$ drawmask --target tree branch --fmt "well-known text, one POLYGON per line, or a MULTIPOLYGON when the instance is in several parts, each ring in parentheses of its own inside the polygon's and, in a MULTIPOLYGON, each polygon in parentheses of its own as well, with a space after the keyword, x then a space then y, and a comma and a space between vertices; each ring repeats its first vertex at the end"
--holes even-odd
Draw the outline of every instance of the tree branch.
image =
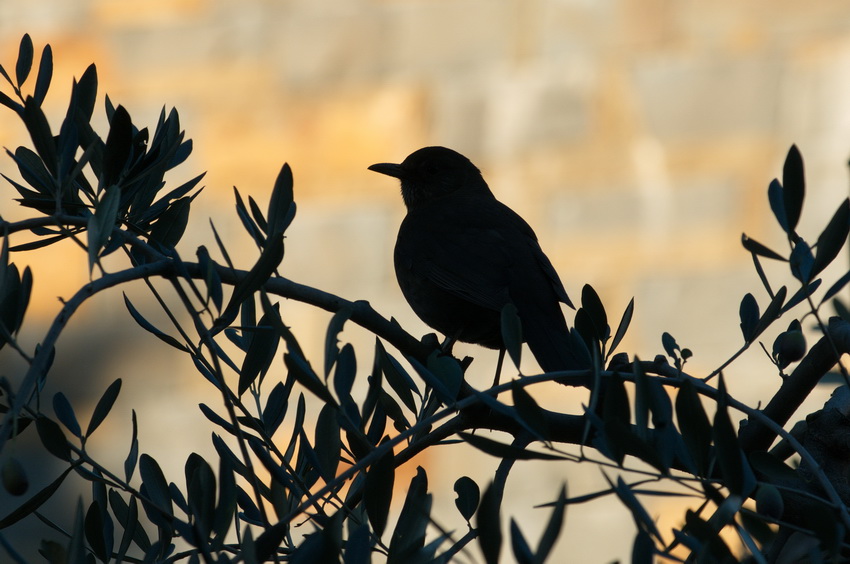
MULTIPOLYGON (((850 324, 838 318, 832 318, 828 326, 829 336, 824 336, 813 346, 791 374, 783 382, 779 389, 761 412, 780 426, 784 426, 821 379, 839 361, 833 343, 838 350, 839 355, 850 352, 850 324)), ((743 450, 749 452, 768 449, 776 437, 776 433, 761 422, 750 417, 742 427, 739 436, 743 450)))

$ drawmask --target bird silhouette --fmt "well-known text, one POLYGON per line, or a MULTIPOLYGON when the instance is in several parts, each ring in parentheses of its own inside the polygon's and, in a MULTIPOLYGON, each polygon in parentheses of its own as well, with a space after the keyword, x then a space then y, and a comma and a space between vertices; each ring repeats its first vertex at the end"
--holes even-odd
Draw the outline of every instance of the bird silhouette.
POLYGON ((453 150, 437 146, 418 149, 399 164, 381 163, 370 166, 370 170, 399 179, 407 213, 400 227, 394 253, 394 265, 399 286, 412 309, 426 324, 452 339, 504 350, 501 326, 501 311, 509 302, 515 305, 521 324, 523 337, 540 366, 547 372, 586 367, 570 345, 570 334, 560 304, 573 306, 557 273, 540 246, 533 230, 519 215, 496 199, 478 169, 468 158, 453 150))

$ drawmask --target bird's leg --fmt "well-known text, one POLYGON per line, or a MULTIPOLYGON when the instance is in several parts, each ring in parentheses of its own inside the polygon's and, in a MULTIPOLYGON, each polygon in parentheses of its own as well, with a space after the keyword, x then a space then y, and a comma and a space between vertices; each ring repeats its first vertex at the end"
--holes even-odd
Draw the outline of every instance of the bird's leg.
POLYGON ((450 336, 446 336, 445 340, 443 342, 440 346, 443 353, 451 356, 453 347, 457 340, 455 337, 450 336))
MULTIPOLYGON (((453 357, 453 346, 459 340, 455 337, 446 337, 446 339, 440 344, 441 354, 451 356, 453 357)), ((462 359, 455 359, 459 361, 463 373, 465 374, 467 369, 474 359, 471 357, 467 356, 462 359)))
POLYGON ((505 357, 506 350, 504 347, 499 349, 499 353, 496 370, 494 378, 493 387, 495 387, 499 385, 501 369, 502 369, 504 357, 505 357))

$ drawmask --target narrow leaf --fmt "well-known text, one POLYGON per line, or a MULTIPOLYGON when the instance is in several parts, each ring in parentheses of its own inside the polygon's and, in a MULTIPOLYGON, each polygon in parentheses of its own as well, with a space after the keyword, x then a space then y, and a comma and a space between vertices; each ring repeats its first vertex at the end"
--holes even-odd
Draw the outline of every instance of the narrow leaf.
POLYGON ((192 453, 188 458, 184 468, 184 473, 186 480, 187 504, 190 514, 194 517, 196 528, 200 529, 200 534, 205 538, 209 536, 212 530, 215 513, 215 492, 216 482, 214 473, 209 463, 196 453, 192 453))
POLYGON ((221 238, 211 219, 210 221, 210 226, 213 232, 214 238, 219 249, 227 265, 231 269, 235 269, 234 265, 225 247, 221 238))
POLYGON ((392 497, 395 473, 394 455, 391 448, 387 448, 386 453, 379 458, 369 469, 366 475, 366 480, 364 500, 367 515, 374 531, 379 538, 383 535, 387 522, 392 497))
POLYGON ((513 554, 518 564, 534 564, 535 561, 534 556, 518 525, 513 517, 510 521, 510 529, 511 545, 513 550, 513 554))
POLYGON ((707 471, 711 445, 711 425, 696 391, 693 385, 689 380, 685 380, 680 387, 676 397, 675 406, 680 431, 686 447, 696 466, 696 473, 701 474, 707 471))
POLYGON ((234 185, 234 193, 236 201, 236 207, 237 215, 246 230, 260 248, 264 248, 266 240, 259 228, 249 213, 240 194, 234 185))
POLYGON ((654 521, 635 495, 630 486, 620 477, 618 477, 616 485, 612 485, 618 497, 630 511, 638 529, 645 531, 659 540, 663 539, 654 521))
POLYGON ((752 492, 756 485, 754 476, 741 448, 734 428, 728 414, 724 399, 725 387, 721 376, 719 391, 720 397, 712 428, 712 437, 716 446, 717 460, 720 472, 731 493, 746 497, 752 492))
POLYGON ((100 186, 105 187, 118 184, 125 171, 132 151, 133 135, 133 125, 130 115, 124 107, 119 105, 110 119, 110 126, 105 145, 103 156, 103 170, 100 180, 100 186))
POLYGON ((767 307, 753 330, 752 340, 754 340, 771 324, 781 315, 787 291, 786 287, 782 286, 778 291, 767 307))
POLYGON ((782 307, 780 313, 785 313, 808 298, 808 297, 813 295, 815 291, 819 288, 822 282, 822 279, 817 279, 805 286, 801 286, 787 301, 782 307))
POLYGON ((778 179, 773 179, 770 183, 768 189, 768 197, 771 209, 779 224, 786 233, 790 232, 784 199, 784 188, 778 179))
POLYGON ((139 524, 138 519, 138 504, 135 498, 131 496, 129 506, 117 491, 110 489, 108 496, 109 500, 109 504, 115 517, 124 529, 119 545, 118 554, 115 558, 115 562, 122 562, 123 558, 133 542, 143 551, 147 551, 150 547, 151 543, 144 530, 139 524))
POLYGON ((15 83, 11 78, 8 73, 2 65, 0 65, 0 76, 3 76, 10 85, 14 87, 15 83))
POLYGON ((674 358, 677 357, 677 352, 680 348, 675 339, 671 334, 667 332, 662 332, 662 345, 667 355, 674 358))
POLYGON ((284 354, 284 361, 287 368, 299 383, 326 403, 335 404, 335 400, 328 390, 307 362, 307 361, 290 353, 284 354))
POLYGON ((610 335, 610 329, 608 325, 607 315, 601 300, 595 290, 589 284, 585 284, 582 289, 581 303, 583 308, 587 313, 594 329, 596 339, 604 343, 610 335))
POLYGON ((78 498, 73 526, 67 553, 68 555, 68 561, 73 563, 84 562, 86 550, 84 535, 84 520, 82 506, 82 499, 78 498))
MULTIPOLYGON (((43 162, 43 166, 49 171, 51 177, 56 175, 58 159, 55 140, 46 117, 42 110, 32 97, 28 97, 25 102, 23 116, 24 121, 38 155, 43 162)), ((49 185, 53 186, 53 179, 49 185)))
POLYGON ((16 76, 17 84, 19 88, 23 85, 30 73, 33 61, 33 55, 34 53, 33 44, 29 34, 24 34, 20 44, 18 57, 16 67, 16 76))
POLYGON ((108 387, 98 402, 93 412, 88 426, 86 432, 87 438, 100 425, 107 416, 117 398, 121 388, 122 381, 119 377, 108 387))
POLYGON ((850 271, 848 271, 837 280, 827 291, 820 303, 824 303, 833 297, 845 287, 850 281, 850 271))
POLYGON ((412 479, 399 518, 390 543, 389 554, 410 555, 418 553, 424 545, 426 529, 430 522, 430 511, 433 500, 431 495, 427 493, 427 476, 424 470, 420 465, 417 469, 417 473, 412 479))
POLYGON ((221 310, 223 297, 223 288, 220 276, 217 269, 218 265, 211 258, 208 251, 205 246, 201 245, 196 251, 196 255, 198 258, 198 264, 201 271, 204 275, 204 281, 207 292, 205 303, 208 305, 211 300, 219 314, 221 310))
POLYGON ((164 475, 159 465, 155 459, 146 454, 142 454, 139 459, 139 470, 148 495, 158 510, 168 517, 173 516, 173 508, 168 485, 164 475))
POLYGON ((81 437, 81 429, 75 414, 73 408, 65 395, 61 392, 57 392, 53 397, 53 407, 57 417, 62 424, 76 437, 81 437))
POLYGON ((536 553, 536 562, 545 562, 560 535, 563 526, 567 495, 566 485, 562 485, 560 492, 552 510, 552 514, 545 528, 536 553))
POLYGON ((314 449, 319 462, 319 470, 325 482, 329 482, 335 478, 340 459, 341 445, 338 407, 332 404, 325 404, 321 410, 317 419, 315 432, 314 449))
POLYGON ((354 347, 348 342, 340 352, 336 365, 333 381, 334 387, 337 397, 341 404, 345 404, 353 401, 351 398, 351 392, 356 376, 357 367, 354 347))
POLYGON ((370 535, 369 525, 364 523, 358 526, 353 526, 345 543, 345 548, 343 564, 369 564, 371 560, 370 535))
POLYGON ((463 476, 454 482, 454 490, 457 495, 455 502, 456 507, 465 520, 469 522, 475 513, 478 507, 480 499, 480 490, 476 482, 467 476, 463 476))
POLYGON ((768 280, 766 274, 756 253, 751 253, 751 257, 753 261, 756 271, 763 285, 771 299, 774 297, 774 293, 768 280))
POLYGON ((220 457, 219 462, 219 497, 212 526, 212 532, 214 536, 213 550, 220 550, 224 542, 231 525, 237 504, 236 502, 237 490, 235 480, 234 469, 227 457, 220 457))
MULTIPOLYGON (((399 405, 389 394, 382 390, 379 390, 379 405, 384 414, 392 420, 396 429, 403 430, 409 428, 410 424, 405 417, 399 405)), ((375 416, 369 430, 369 436, 374 438, 373 428, 380 422, 379 418, 375 416)))
POLYGON ((53 60, 51 47, 49 44, 44 47, 39 65, 39 68, 33 95, 36 102, 41 106, 51 83, 53 71, 53 60))
POLYGON ((805 186, 804 169, 802 157, 796 145, 792 145, 787 155, 783 168, 783 200, 787 221, 787 225, 789 234, 794 231, 800 218, 805 194, 805 186))
POLYGON ((632 370, 634 377, 634 381, 635 393, 634 391, 635 432, 640 439, 644 441, 648 440, 650 436, 649 423, 649 416, 652 404, 652 393, 650 387, 650 382, 638 359, 633 360, 632 370))
POLYGON ((609 351, 609 355, 614 352, 624 337, 627 331, 632 319, 634 311, 634 298, 632 298, 624 311, 615 334, 611 343, 609 351))
POLYGON ((549 440, 549 429, 543 411, 534 399, 515 379, 511 384, 511 389, 513 402, 519 416, 534 433, 538 440, 549 440))
POLYGON ((103 534, 106 526, 102 518, 102 514, 98 507, 98 503, 92 502, 85 514, 84 525, 85 537, 92 550, 99 560, 106 562, 109 558, 109 554, 111 554, 111 545, 108 552, 103 534))
POLYGON ((92 63, 86 69, 74 88, 74 96, 77 103, 78 117, 87 124, 91 118, 96 101, 98 81, 96 66, 92 63))
POLYGON ((293 181, 292 172, 288 164, 285 162, 276 180, 270 199, 267 217, 268 221, 268 234, 273 235, 282 234, 290 224, 295 214, 295 206, 293 192, 293 181))
POLYGON ((742 234, 742 246, 749 251, 754 254, 775 260, 782 261, 788 261, 785 257, 770 249, 764 245, 753 239, 748 237, 746 234, 742 234))
POLYGON ((501 504, 500 496, 495 485, 491 483, 486 489, 482 498, 480 510, 478 512, 477 525, 480 547, 484 555, 486 564, 498 564, 500 555, 503 536, 501 530, 500 514, 501 504))
POLYGON ((129 451, 124 463, 125 480, 129 482, 134 473, 138 459, 138 451, 139 447, 138 440, 138 427, 136 413, 133 409, 131 414, 132 426, 131 444, 129 451))
MULTIPOLYGON (((253 329, 253 335, 244 358, 238 382, 238 395, 241 396, 259 377, 261 381, 269 369, 275 357, 280 338, 271 325, 268 315, 264 315, 260 320, 257 327, 253 329)), ((277 310, 277 303, 274 310, 277 310)))
POLYGON ((256 202, 253 198, 249 196, 248 201, 251 214, 255 222, 258 227, 263 233, 267 233, 268 227, 266 220, 263 216, 262 212, 256 202))
POLYGON ((286 386, 281 381, 276 384, 270 393, 262 413, 262 421, 267 434, 271 437, 283 421, 287 410, 289 396, 291 392, 293 380, 290 380, 286 386))
POLYGON ((174 248, 178 243, 184 234, 188 223, 192 198, 187 196, 178 199, 172 203, 165 209, 152 226, 149 235, 150 240, 158 243, 167 249, 174 248))
MULTIPOLYGON (((5 106, 14 111, 20 115, 22 115, 24 110, 24 106, 10 98, 6 93, 0 92, 0 105, 5 106)), ((1 66, 0 70, 2 70, 1 66)))
POLYGON ((417 409, 416 404, 413 397, 413 393, 420 395, 419 391, 411 378, 403 369, 393 357, 387 353, 379 339, 376 343, 376 348, 377 362, 380 366, 386 380, 404 404, 411 412, 416 413, 417 409))
POLYGON ((653 564, 654 560, 655 550, 654 543, 650 535, 644 531, 639 531, 636 536, 633 544, 631 560, 632 564, 653 564))
POLYGON ((269 279, 282 260, 284 252, 283 236, 268 237, 269 239, 258 260, 245 276, 235 285, 231 298, 222 315, 215 323, 213 329, 220 331, 229 325, 236 317, 242 303, 263 286, 269 279))
POLYGON ((36 418, 36 428, 40 439, 46 450, 61 460, 71 461, 71 451, 67 439, 58 424, 43 416, 36 418))
POLYGON ((818 238, 816 246, 816 252, 812 268, 811 276, 816 276, 834 260, 847 240, 850 229, 850 199, 845 199, 837 210, 824 230, 818 238))
POLYGON ((490 455, 499 458, 517 460, 531 460, 535 459, 544 460, 563 460, 565 457, 540 452, 532 451, 512 445, 503 443, 478 435, 462 432, 457 433, 464 441, 490 455))
POLYGON ((124 294, 125 305, 133 318, 138 325, 164 342, 175 348, 184 352, 190 352, 187 348, 173 337, 164 333, 155 327, 143 317, 124 294))
POLYGON ((109 186, 96 206, 94 214, 88 220, 88 245, 89 271, 91 272, 98 259, 100 252, 111 236, 117 220, 121 196, 120 189, 116 186, 109 186))
POLYGON ((13 510, 0 520, 0 530, 4 529, 10 526, 34 512, 45 502, 53 497, 53 495, 67 476, 76 466, 69 466, 59 477, 35 494, 20 506, 13 510))
MULTIPOLYGON (((148 206, 142 206, 137 198, 130 211, 130 218, 137 222, 145 224, 153 221, 161 216, 163 212, 177 200, 187 195, 204 177, 206 173, 201 173, 172 190, 148 206)), ((191 201, 204 189, 201 186, 196 193, 190 196, 191 201)), ((158 190, 164 184, 153 187, 158 190)), ((151 194, 151 198, 155 195, 151 194)))
POLYGON ((325 378, 327 379, 330 374, 339 353, 339 335, 342 331, 346 322, 350 319, 353 311, 350 307, 343 307, 334 314, 329 322, 325 340, 325 378))
POLYGON ((740 326, 745 342, 750 343, 755 337, 754 333, 759 320, 759 307, 755 298, 751 293, 747 293, 742 300, 739 308, 740 326))
MULTIPOLYGON (((438 351, 433 351, 426 360, 426 366, 427 372, 434 376, 439 382, 439 386, 435 386, 435 391, 440 391, 446 395, 442 398, 443 402, 448 404, 454 402, 457 398, 463 383, 463 370, 458 360, 449 355, 446 355, 438 351)), ((414 367, 420 366, 414 361, 413 363, 414 367)), ((424 375, 421 370, 419 375, 424 375)))
POLYGON ((795 277, 806 285, 811 279, 813 271, 814 258, 811 248, 802 238, 798 238, 795 244, 789 259, 791 272, 795 277))

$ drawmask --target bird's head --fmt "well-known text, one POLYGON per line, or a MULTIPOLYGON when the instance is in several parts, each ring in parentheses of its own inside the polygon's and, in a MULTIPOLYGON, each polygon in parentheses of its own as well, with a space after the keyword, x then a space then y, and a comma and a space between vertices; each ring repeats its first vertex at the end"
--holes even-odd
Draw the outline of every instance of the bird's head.
POLYGON ((401 164, 381 163, 368 166, 370 170, 400 179, 402 196, 408 210, 441 197, 459 191, 476 191, 491 194, 479 171, 469 159, 457 152, 443 147, 434 146, 420 149, 412 153, 401 164))

